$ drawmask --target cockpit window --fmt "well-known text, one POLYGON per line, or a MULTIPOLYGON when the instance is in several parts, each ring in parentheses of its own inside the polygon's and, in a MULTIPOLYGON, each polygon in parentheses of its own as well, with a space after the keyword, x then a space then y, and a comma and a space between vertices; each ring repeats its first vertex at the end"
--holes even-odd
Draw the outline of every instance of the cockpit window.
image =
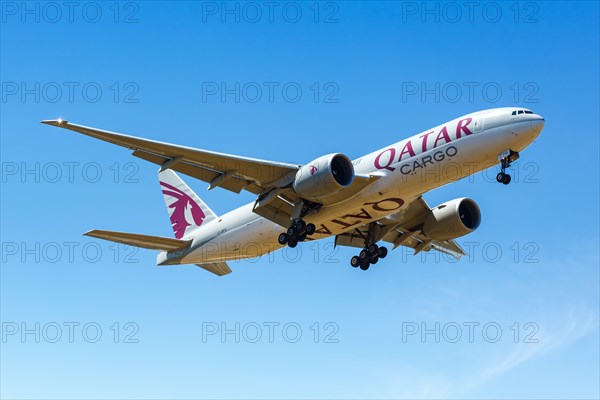
POLYGON ((515 115, 528 114, 533 114, 535 113, 529 110, 514 110, 516 111, 512 111, 511 115, 515 115))

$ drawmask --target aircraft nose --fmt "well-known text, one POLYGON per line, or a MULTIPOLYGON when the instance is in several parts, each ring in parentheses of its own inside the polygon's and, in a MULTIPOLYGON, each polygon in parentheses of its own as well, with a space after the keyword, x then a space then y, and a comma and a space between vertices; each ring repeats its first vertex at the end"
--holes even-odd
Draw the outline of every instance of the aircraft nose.
POLYGON ((531 127, 535 129, 539 129, 540 133, 544 128, 545 123, 546 125, 546 120, 542 116, 537 114, 533 114, 530 119, 531 123, 531 127))
POLYGON ((541 132, 545 125, 545 119, 541 116, 537 114, 533 114, 530 118, 530 122, 533 135, 534 138, 538 136, 541 132))

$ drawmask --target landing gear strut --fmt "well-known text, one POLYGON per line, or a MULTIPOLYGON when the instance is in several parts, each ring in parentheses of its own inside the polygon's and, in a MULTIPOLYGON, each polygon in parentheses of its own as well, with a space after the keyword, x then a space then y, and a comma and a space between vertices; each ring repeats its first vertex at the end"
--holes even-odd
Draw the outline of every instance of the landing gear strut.
POLYGON ((499 158, 501 165, 501 172, 497 174, 496 178, 497 182, 507 185, 511 182, 511 176, 505 172, 506 168, 510 167, 512 162, 519 158, 519 153, 509 149, 500 154, 498 158, 499 158))
POLYGON ((376 244, 370 244, 361 251, 358 256, 352 257, 351 262, 351 267, 360 267, 361 270, 367 270, 371 264, 376 264, 380 258, 382 259, 386 257, 388 253, 387 247, 380 247, 376 244))
POLYGON ((306 224, 304 220, 300 219, 296 219, 288 229, 286 233, 281 233, 278 238, 279 244, 283 245, 287 245, 292 248, 296 247, 299 242, 306 240, 307 236, 315 233, 316 227, 313 223, 306 224))

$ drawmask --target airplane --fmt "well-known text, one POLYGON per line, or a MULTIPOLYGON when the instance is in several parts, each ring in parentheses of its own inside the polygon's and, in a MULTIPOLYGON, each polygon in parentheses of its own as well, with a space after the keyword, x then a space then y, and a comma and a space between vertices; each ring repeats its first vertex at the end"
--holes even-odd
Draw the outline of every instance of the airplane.
POLYGON ((476 202, 469 198, 458 198, 430 208, 422 196, 427 192, 499 164, 498 182, 507 185, 512 179, 505 171, 537 137, 545 126, 545 119, 527 108, 504 107, 480 111, 465 115, 353 160, 341 153, 328 154, 302 165, 249 158, 160 142, 74 124, 62 119, 46 120, 42 123, 70 130, 133 150, 133 155, 160 166, 158 176, 175 238, 92 229, 84 235, 115 242, 159 251, 157 265, 194 264, 219 276, 232 272, 226 261, 260 256, 287 246, 292 248, 305 241, 335 237, 335 245, 359 248, 361 252, 351 258, 350 266, 366 270, 388 254, 388 248, 376 244, 382 241, 392 245, 412 248, 416 252, 436 250, 458 258, 467 254, 454 240, 478 229, 481 221, 481 212, 476 202), (176 172, 199 179, 209 184, 208 189, 221 188, 237 193, 246 190, 257 196, 255 201, 218 217, 186 184, 176 172))

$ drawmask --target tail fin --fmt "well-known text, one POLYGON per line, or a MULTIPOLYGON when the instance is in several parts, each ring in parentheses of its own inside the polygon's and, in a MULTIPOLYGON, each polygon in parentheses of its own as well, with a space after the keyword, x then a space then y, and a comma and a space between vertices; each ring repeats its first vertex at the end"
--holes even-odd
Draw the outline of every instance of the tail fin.
POLYGON ((174 233, 176 238, 180 239, 189 234, 201 226, 217 218, 217 215, 186 185, 176 173, 171 170, 167 169, 158 173, 161 188, 167 208, 174 233))

